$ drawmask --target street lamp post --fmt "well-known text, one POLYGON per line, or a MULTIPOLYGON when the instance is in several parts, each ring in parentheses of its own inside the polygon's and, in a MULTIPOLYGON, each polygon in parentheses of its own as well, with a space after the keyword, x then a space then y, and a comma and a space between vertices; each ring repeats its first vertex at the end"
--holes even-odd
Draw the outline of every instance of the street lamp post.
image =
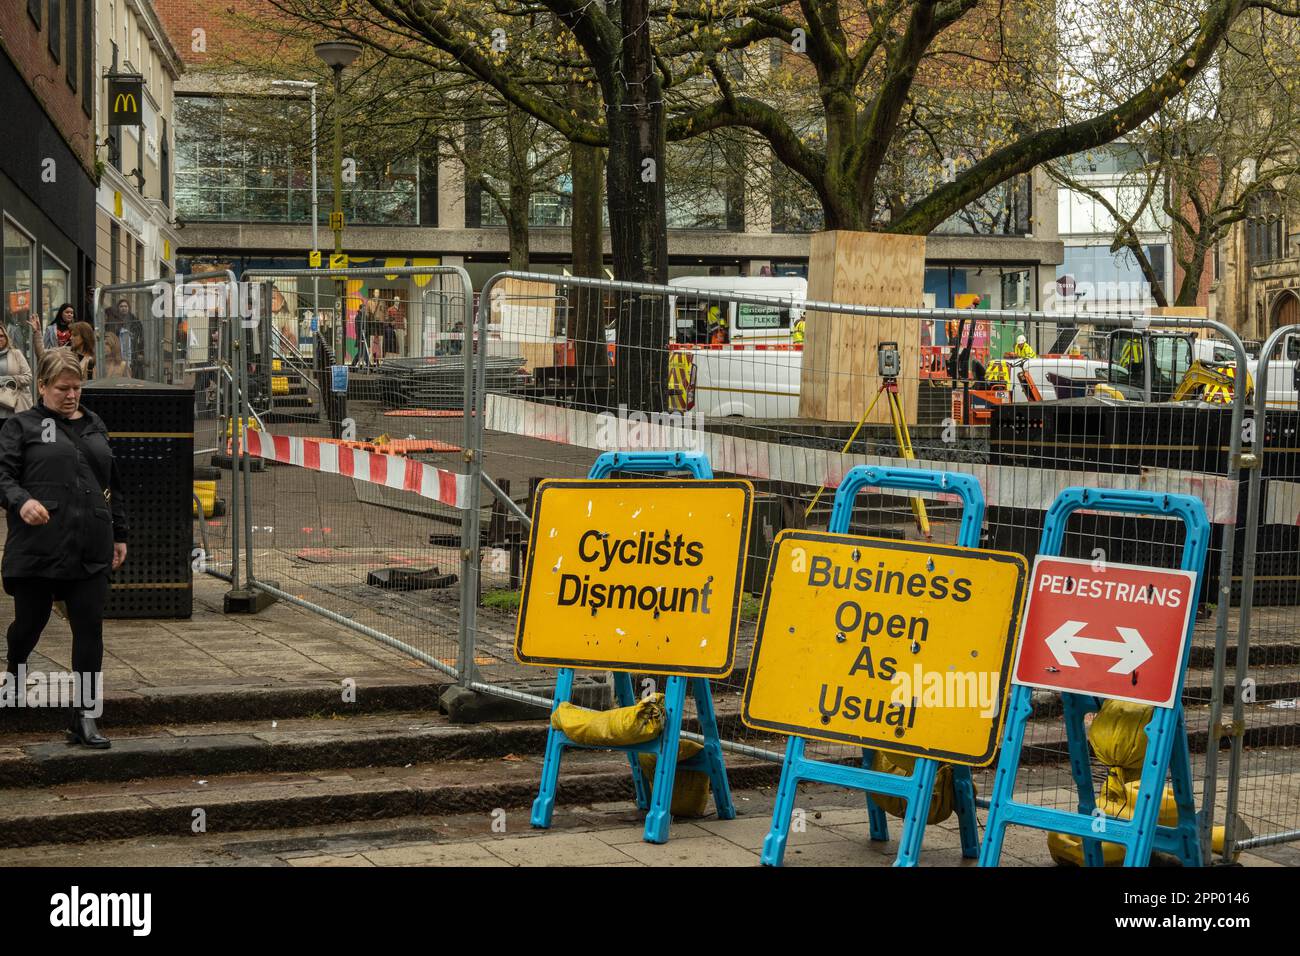
MULTIPOLYGON (((334 234, 334 254, 339 257, 343 251, 342 176, 342 86, 341 81, 342 71, 356 59, 362 51, 361 44, 346 40, 335 40, 318 43, 314 46, 315 54, 333 71, 334 87, 334 157, 333 180, 333 213, 331 217, 331 228, 334 234)), ((336 358, 341 362, 344 355, 336 346, 340 340, 339 332, 343 329, 346 309, 346 282, 340 278, 336 287, 336 321, 335 328, 336 358)))
MULTIPOLYGON (((275 87, 299 89, 308 89, 310 93, 311 180, 312 198, 311 209, 312 251, 319 251, 318 232, 317 147, 316 81, 274 80, 271 85, 275 87)), ((313 278, 313 315, 318 321, 320 308, 318 279, 313 278)))

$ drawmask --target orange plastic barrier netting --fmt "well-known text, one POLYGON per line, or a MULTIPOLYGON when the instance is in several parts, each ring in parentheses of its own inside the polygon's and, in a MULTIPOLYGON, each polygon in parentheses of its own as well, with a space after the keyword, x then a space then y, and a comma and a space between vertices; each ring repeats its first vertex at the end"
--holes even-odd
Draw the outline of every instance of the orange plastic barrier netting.
POLYGON ((380 442, 350 441, 330 438, 319 438, 314 441, 358 449, 373 453, 401 455, 415 453, 450 452, 461 451, 460 446, 440 441, 428 439, 387 439, 380 442))

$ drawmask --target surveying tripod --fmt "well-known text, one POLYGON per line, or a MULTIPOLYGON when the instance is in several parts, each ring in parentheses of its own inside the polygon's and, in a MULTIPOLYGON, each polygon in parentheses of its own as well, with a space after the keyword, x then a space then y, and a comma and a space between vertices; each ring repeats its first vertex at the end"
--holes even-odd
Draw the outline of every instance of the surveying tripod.
MULTIPOLYGON (((898 378, 901 372, 900 355, 897 342, 890 341, 878 343, 878 368, 882 382, 875 397, 869 405, 841 450, 841 454, 846 454, 883 394, 886 397, 895 436, 902 459, 915 460, 907 422, 898 393, 898 378)), ((913 496, 911 502, 919 531, 928 540, 932 535, 924 500, 918 496, 913 496)), ((805 518, 810 514, 825 488, 822 484, 805 511, 805 518)))

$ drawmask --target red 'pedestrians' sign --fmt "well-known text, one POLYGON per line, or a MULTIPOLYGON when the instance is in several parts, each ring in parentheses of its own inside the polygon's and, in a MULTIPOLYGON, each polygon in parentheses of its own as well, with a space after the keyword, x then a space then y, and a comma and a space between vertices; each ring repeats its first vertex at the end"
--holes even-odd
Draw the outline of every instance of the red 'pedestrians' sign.
POLYGON ((1190 572, 1041 555, 1035 560, 1013 675, 1013 683, 1166 707, 1174 706, 1197 578, 1190 572))

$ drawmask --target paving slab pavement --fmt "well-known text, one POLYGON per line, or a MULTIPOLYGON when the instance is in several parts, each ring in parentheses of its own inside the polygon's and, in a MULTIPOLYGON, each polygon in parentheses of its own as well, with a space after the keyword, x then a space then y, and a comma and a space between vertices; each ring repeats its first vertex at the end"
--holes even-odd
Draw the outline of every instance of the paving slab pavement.
MULTIPOLYGON (((339 687, 347 677, 362 685, 368 683, 432 684, 445 682, 442 676, 425 665, 364 636, 289 603, 279 602, 255 615, 223 613, 222 602, 228 583, 201 573, 194 580, 194 611, 192 619, 110 620, 104 623, 105 650, 104 691, 110 709, 114 699, 139 698, 310 685, 339 687)), ((28 666, 32 670, 68 670, 71 666, 71 633, 66 620, 53 616, 28 666)), ((12 621, 12 600, 0 600, 0 628, 12 621)))
MULTIPOLYGON (((268 831, 218 832, 0 850, 0 866, 264 866, 321 867, 344 866, 517 867, 558 866, 758 867, 761 838, 766 832, 775 791, 769 787, 735 791, 739 814, 732 822, 708 818, 673 823, 669 843, 658 847, 641 841, 640 814, 621 801, 557 809, 552 830, 531 829, 526 808, 503 812, 396 818, 268 831)), ((891 819, 891 841, 871 842, 861 794, 813 784, 802 791, 798 806, 805 810, 805 830, 791 834, 784 865, 791 867, 843 866, 890 867, 897 852, 898 821, 891 819)), ((974 867, 975 861, 962 859, 955 817, 927 829, 920 865, 974 867)), ((1044 833, 1011 827, 1006 837, 1004 867, 1052 867, 1044 833)), ((1245 866, 1300 866, 1300 847, 1288 844, 1241 855, 1245 866)))

